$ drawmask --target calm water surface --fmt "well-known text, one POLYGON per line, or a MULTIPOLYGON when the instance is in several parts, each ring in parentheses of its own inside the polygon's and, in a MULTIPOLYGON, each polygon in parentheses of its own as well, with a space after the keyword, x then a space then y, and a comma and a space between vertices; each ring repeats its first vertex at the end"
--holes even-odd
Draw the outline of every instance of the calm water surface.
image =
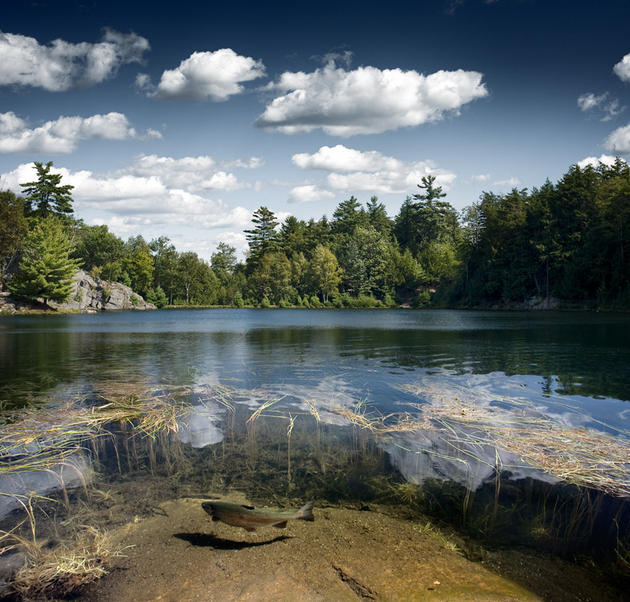
POLYGON ((400 385, 411 383, 450 383, 483 388, 498 395, 515 386, 526 389, 526 395, 544 405, 556 393, 600 420, 627 427, 630 392, 630 314, 530 312, 259 310, 217 309, 108 313, 85 315, 0 317, 0 395, 4 404, 21 404, 37 394, 62 396, 101 379, 119 378, 152 385, 182 385, 221 384, 242 390, 263 389, 282 393, 337 396, 347 401, 364 399, 384 409, 401 400, 400 385))

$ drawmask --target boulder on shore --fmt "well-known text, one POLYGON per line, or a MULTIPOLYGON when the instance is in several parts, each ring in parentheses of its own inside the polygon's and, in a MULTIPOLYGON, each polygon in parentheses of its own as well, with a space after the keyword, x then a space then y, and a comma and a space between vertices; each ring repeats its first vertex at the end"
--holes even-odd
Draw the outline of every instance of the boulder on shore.
POLYGON ((78 270, 73 279, 72 292, 67 302, 59 303, 49 302, 50 306, 57 309, 77 310, 87 312, 92 312, 106 310, 126 310, 133 309, 140 310, 157 309, 154 305, 145 301, 143 297, 127 286, 118 282, 103 280, 92 276, 83 270, 78 270))
POLYGON ((149 303, 140 295, 124 284, 94 277, 82 270, 78 270, 73 278, 71 295, 65 303, 58 303, 51 301, 46 305, 40 300, 31 302, 15 299, 7 292, 0 292, 0 313, 6 313, 11 314, 19 312, 31 313, 45 311, 50 308, 63 311, 67 310, 91 313, 106 310, 151 310, 156 309, 155 305, 149 303))

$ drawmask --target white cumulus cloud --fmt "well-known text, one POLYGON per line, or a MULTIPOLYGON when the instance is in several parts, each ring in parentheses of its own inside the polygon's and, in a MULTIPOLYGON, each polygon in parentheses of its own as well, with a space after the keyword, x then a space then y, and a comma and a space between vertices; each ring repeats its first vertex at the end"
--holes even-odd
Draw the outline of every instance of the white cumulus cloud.
POLYGON ((600 163, 607 166, 611 166, 616 162, 616 157, 610 155, 602 154, 599 158, 594 156, 590 156, 583 159, 576 164, 582 169, 588 166, 590 166, 594 168, 598 167, 600 163))
POLYGON ((615 73, 621 80, 626 82, 630 82, 630 53, 628 53, 616 64, 614 65, 613 69, 615 73))
POLYGON ((136 86, 150 95, 164 100, 183 99, 202 101, 207 100, 218 102, 227 100, 231 96, 243 92, 242 83, 265 76, 265 68, 262 61, 239 55, 230 48, 224 48, 211 52, 195 52, 188 58, 180 62, 179 66, 174 69, 164 71, 156 87, 152 86, 149 76, 145 74, 139 74, 136 79, 136 86))
POLYGON ((35 38, 22 35, 0 32, 0 85, 14 85, 40 87, 50 91, 64 91, 76 86, 88 86, 97 84, 115 75, 122 64, 142 62, 144 53, 151 48, 147 39, 134 33, 125 34, 106 28, 100 43, 81 42, 76 44, 59 39, 54 40, 47 45, 40 44, 35 38))
MULTIPOLYGON (((131 229, 144 225, 167 224, 190 225, 192 219, 196 225, 210 228, 229 227, 242 227, 249 223, 251 212, 242 206, 231 207, 221 200, 210 199, 186 190, 167 186, 162 180, 160 174, 143 176, 128 174, 97 174, 88 170, 73 171, 65 168, 52 167, 52 172, 61 174, 63 183, 75 186, 72 193, 77 211, 96 210, 107 214, 106 223, 117 223, 120 231, 125 223, 131 229)), ((0 175, 0 187, 16 191, 20 190, 20 183, 31 181, 37 177, 32 163, 24 163, 13 171, 0 175)))
POLYGON ((292 188, 289 193, 289 201, 292 202, 303 203, 319 201, 334 198, 334 194, 327 190, 321 188, 316 185, 306 184, 308 185, 302 185, 292 188))
POLYGON ((403 163, 392 157, 387 157, 376 151, 360 151, 339 144, 333 147, 323 146, 314 154, 302 153, 293 155, 292 162, 300 168, 321 169, 332 171, 347 171, 393 169, 400 169, 403 163))
MULTIPOLYGON (((132 127, 124 114, 116 112, 94 115, 86 118, 77 116, 63 116, 33 128, 29 127, 26 121, 17 116, 12 112, 0 113, 0 153, 23 153, 27 152, 68 153, 74 151, 80 140, 98 138, 108 140, 121 140, 138 137, 136 130, 132 127)), ((150 130, 147 135, 151 137, 161 137, 160 133, 154 130, 150 130)))
POLYGON ((326 179, 327 186, 335 190, 348 191, 367 191, 377 193, 403 193, 415 188, 424 176, 431 174, 435 176, 438 183, 447 188, 457 178, 454 173, 437 167, 430 160, 410 162, 403 161, 394 157, 384 155, 376 150, 361 151, 340 145, 333 147, 323 146, 313 154, 303 153, 296 154, 291 158, 294 164, 304 169, 322 169, 330 172, 326 179))
POLYGON ((630 124, 616 129, 607 137, 604 143, 604 147, 609 151, 624 154, 630 154, 630 124))
POLYGON ((577 100, 578 107, 583 111, 587 111, 592 109, 600 105, 606 98, 607 94, 596 95, 593 93, 586 93, 579 96, 577 100))
POLYGON ((263 165, 262 159, 255 157, 248 159, 238 159, 231 161, 217 161, 209 156, 189 156, 177 158, 152 154, 150 155, 141 155, 135 158, 130 165, 117 172, 118 175, 150 176, 154 174, 159 174, 160 180, 170 187, 180 188, 193 192, 198 192, 202 190, 234 190, 251 187, 251 184, 240 181, 234 173, 225 170, 230 168, 252 169, 263 165))
POLYGON ((358 134, 371 134, 441 120, 447 112, 457 113, 462 106, 471 101, 489 95, 480 72, 460 70, 450 71, 441 70, 426 76, 414 70, 388 69, 383 70, 369 66, 348 71, 331 63, 310 73, 298 72, 284 72, 278 81, 267 86, 267 90, 281 93, 267 107, 256 123, 260 127, 288 134, 308 132, 320 127, 329 134, 347 137, 358 134))

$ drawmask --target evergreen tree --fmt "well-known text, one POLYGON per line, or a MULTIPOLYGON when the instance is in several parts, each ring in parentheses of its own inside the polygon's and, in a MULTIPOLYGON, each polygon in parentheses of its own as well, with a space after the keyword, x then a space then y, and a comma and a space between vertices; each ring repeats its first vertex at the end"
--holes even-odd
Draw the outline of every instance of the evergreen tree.
POLYGON ((307 223, 306 235, 307 241, 307 249, 305 252, 305 256, 309 257, 318 244, 330 247, 333 241, 333 236, 330 223, 325 215, 319 220, 315 220, 311 218, 307 223))
POLYGON ((419 220, 418 211, 416 205, 411 197, 407 197, 403 203, 398 214, 395 219, 394 226, 394 232, 399 245, 404 249, 408 249, 414 256, 417 252, 420 245, 420 236, 418 224, 419 220))
POLYGON ((219 282, 219 287, 217 291, 217 303, 222 304, 231 304, 235 302, 236 295, 244 286, 244 275, 242 272, 242 266, 238 261, 235 247, 231 246, 224 242, 220 242, 215 253, 211 255, 211 267, 219 282))
POLYGON ((297 253, 306 253, 310 251, 310 247, 307 233, 308 227, 304 221, 300 220, 293 216, 288 216, 282 224, 279 235, 279 242, 282 249, 288 258, 297 253))
POLYGON ((265 253, 278 250, 278 236, 276 229, 278 222, 274 213, 265 206, 262 206, 253 213, 252 221, 255 226, 250 230, 245 230, 246 237, 249 245, 249 256, 247 262, 250 268, 254 268, 265 253))
POLYGON ((154 289, 148 289, 146 297, 146 301, 155 305, 159 309, 163 308, 168 304, 168 300, 165 293, 163 289, 159 285, 154 289))
POLYGON ((367 225, 367 219, 366 214, 361 205, 355 197, 351 195, 350 199, 340 202, 333 215, 333 220, 331 226, 333 233, 337 235, 343 234, 352 235, 357 227, 367 225))
POLYGON ((390 235, 392 225, 386 211, 385 205, 379 202, 377 196, 372 196, 366 206, 366 210, 369 223, 377 232, 387 237, 390 235))
POLYGON ((31 299, 43 298, 45 304, 49 301, 62 302, 66 301, 70 295, 72 278, 78 268, 79 260, 71 258, 74 248, 66 228, 59 218, 52 215, 37 222, 32 230, 27 234, 18 272, 9 284, 9 289, 16 295, 31 299))
POLYGON ((425 201, 429 203, 432 203, 446 196, 446 193, 444 193, 442 187, 434 185, 436 181, 436 177, 430 174, 430 175, 422 177, 421 181, 422 183, 417 185, 420 189, 426 191, 423 193, 417 193, 413 195, 413 198, 421 202, 425 201))
POLYGON ((62 216, 67 216, 73 213, 73 200, 70 191, 75 187, 71 185, 60 185, 62 175, 49 173, 53 164, 50 160, 45 166, 40 162, 33 162, 39 179, 35 181, 21 184, 27 204, 27 213, 40 217, 45 217, 51 214, 62 216))
POLYGON ((216 252, 211 255, 211 268, 223 286, 228 286, 236 270, 238 262, 236 255, 236 248, 224 242, 219 242, 216 252))

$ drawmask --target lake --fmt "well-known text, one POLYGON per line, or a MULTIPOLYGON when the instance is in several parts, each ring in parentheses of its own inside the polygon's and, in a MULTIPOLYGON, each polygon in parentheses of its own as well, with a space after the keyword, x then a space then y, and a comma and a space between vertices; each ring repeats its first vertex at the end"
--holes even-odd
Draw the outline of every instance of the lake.
MULTIPOLYGON (((625 528, 630 520, 627 504, 630 465, 612 460, 630 446, 630 315, 613 313, 380 310, 281 310, 205 309, 0 318, 0 398, 5 414, 15 421, 21 408, 42 408, 54 417, 55 408, 99 408, 113 398, 168 399, 187 408, 178 421, 176 450, 151 446, 143 452, 116 437, 74 454, 71 470, 65 460, 51 469, 16 472, 5 468, 32 448, 16 452, 16 440, 4 441, 5 470, 0 476, 0 490, 19 496, 33 490, 44 496, 65 495, 67 511, 89 479, 97 490, 122 488, 142 478, 146 488, 134 497, 125 489, 125 503, 114 523, 138 512, 138 497, 173 498, 181 495, 237 490, 260 502, 312 497, 334 503, 395 503, 443 519, 448 517, 470 533, 535 545, 567 556, 596 544, 609 549, 615 536, 611 515, 625 528), (576 520, 576 507, 585 501, 598 512, 576 520)), ((14 512, 20 506, 9 496, 1 496, 0 513, 14 512)))

